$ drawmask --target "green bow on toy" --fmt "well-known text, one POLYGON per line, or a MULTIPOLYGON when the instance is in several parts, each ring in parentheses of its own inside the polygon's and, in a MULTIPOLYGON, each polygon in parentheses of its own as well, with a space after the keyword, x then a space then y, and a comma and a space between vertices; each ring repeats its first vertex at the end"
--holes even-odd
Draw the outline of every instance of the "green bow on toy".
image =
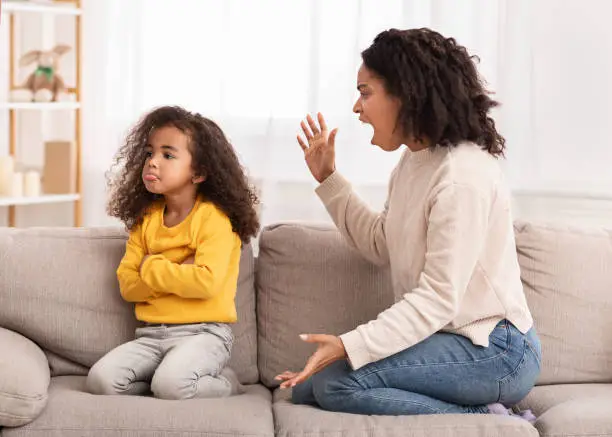
POLYGON ((40 66, 36 69, 35 74, 37 76, 39 76, 43 74, 47 77, 48 80, 52 80, 54 72, 52 67, 46 67, 40 66))

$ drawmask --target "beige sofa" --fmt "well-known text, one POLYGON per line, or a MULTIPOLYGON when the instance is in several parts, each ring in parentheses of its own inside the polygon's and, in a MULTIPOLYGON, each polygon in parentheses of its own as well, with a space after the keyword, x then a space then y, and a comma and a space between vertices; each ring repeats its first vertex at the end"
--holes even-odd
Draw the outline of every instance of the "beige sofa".
POLYGON ((163 401, 147 397, 94 396, 83 391, 87 368, 114 346, 131 339, 136 325, 131 306, 121 300, 114 272, 124 250, 125 233, 118 229, 0 229, 0 421, 2 437, 41 436, 181 436, 308 437, 433 436, 612 436, 612 234, 603 230, 539 226, 529 223, 516 223, 517 246, 526 291, 543 344, 543 371, 538 385, 523 403, 540 417, 535 427, 520 419, 487 415, 392 417, 362 416, 331 413, 289 403, 289 392, 275 390, 274 375, 285 369, 299 369, 313 348, 297 340, 300 332, 341 333, 372 317, 392 302, 387 272, 371 265, 345 246, 334 228, 284 223, 266 228, 261 235, 257 260, 248 246, 243 252, 237 300, 240 321, 235 326, 236 341, 232 364, 247 387, 246 394, 219 400, 163 401))

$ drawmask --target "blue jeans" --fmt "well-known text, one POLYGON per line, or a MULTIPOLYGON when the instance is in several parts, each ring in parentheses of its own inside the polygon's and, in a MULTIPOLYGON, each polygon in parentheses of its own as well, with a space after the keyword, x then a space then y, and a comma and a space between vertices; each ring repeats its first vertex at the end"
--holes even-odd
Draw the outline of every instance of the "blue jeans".
POLYGON ((469 339, 459 335, 440 332, 409 348, 385 359, 367 365, 353 372, 346 360, 335 362, 293 389, 292 399, 295 404, 311 404, 330 411, 370 415, 398 415, 488 413, 487 404, 499 402, 509 407, 521 401, 533 387, 540 373, 541 348, 538 336, 533 328, 527 334, 523 334, 510 323, 504 320, 497 325, 490 335, 490 347, 475 346, 469 339))

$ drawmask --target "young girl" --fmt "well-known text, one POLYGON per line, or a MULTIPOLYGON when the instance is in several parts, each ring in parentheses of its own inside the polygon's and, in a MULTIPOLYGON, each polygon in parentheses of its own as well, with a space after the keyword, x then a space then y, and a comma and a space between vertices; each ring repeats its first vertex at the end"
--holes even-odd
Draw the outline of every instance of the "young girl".
POLYGON ((111 351, 91 368, 87 381, 88 390, 96 394, 144 394, 149 392, 161 399, 183 399, 227 396, 238 392, 239 386, 234 373, 226 366, 234 339, 229 324, 237 320, 235 301, 241 246, 257 233, 259 224, 254 206, 257 200, 248 183, 233 149, 219 127, 212 121, 178 107, 161 107, 146 115, 129 135, 116 161, 125 165, 120 174, 111 181, 112 196, 109 206, 109 214, 122 220, 130 231, 125 254, 117 270, 121 295, 126 301, 135 303, 135 315, 145 325, 136 330, 136 339, 111 351))

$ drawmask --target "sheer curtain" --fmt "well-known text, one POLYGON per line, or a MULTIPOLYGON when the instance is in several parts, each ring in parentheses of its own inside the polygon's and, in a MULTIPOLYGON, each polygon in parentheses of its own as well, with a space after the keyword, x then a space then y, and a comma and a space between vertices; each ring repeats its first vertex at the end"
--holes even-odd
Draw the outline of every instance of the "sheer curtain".
POLYGON ((385 153, 370 145, 371 128, 360 124, 352 112, 360 54, 380 31, 389 28, 431 27, 456 39, 481 59, 479 67, 491 88, 499 90, 499 98, 513 98, 506 115, 503 108, 498 115, 499 123, 510 128, 515 138, 524 143, 529 140, 528 112, 513 110, 530 96, 528 86, 517 92, 513 84, 529 81, 528 33, 524 27, 521 34, 507 22, 528 16, 529 0, 498 1, 488 0, 388 0, 381 2, 374 0, 259 0, 255 2, 236 0, 108 0, 104 2, 86 0, 86 22, 84 27, 95 50, 89 53, 89 61, 96 67, 89 77, 89 116, 91 148, 84 158, 91 170, 84 186, 96 195, 86 197, 86 222, 99 224, 103 206, 101 173, 110 160, 127 128, 146 110, 161 104, 179 104, 216 120, 231 139, 250 175, 261 189, 263 223, 283 220, 328 220, 313 191, 314 185, 295 139, 300 120, 308 113, 323 112, 330 126, 339 127, 337 142, 337 166, 354 184, 362 196, 376 208, 383 205, 388 175, 400 156, 396 153, 385 153), (501 72, 512 71, 511 80, 501 72))

